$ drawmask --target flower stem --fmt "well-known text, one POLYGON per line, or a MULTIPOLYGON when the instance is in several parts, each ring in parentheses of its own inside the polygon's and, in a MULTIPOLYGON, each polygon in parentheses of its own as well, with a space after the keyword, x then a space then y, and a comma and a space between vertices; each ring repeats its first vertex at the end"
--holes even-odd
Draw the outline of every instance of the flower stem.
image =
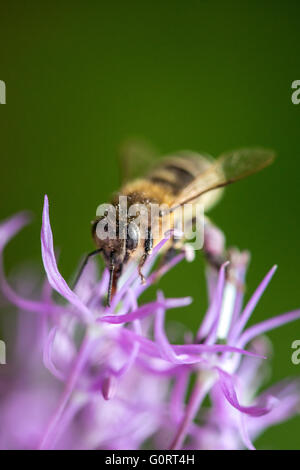
POLYGON ((92 343, 90 337, 86 336, 83 341, 80 348, 76 359, 74 363, 59 402, 58 406, 49 423, 43 435, 38 448, 41 450, 46 449, 51 449, 54 444, 55 433, 57 426, 59 423, 69 399, 71 397, 74 387, 81 372, 89 355, 90 347, 92 343))
POLYGON ((170 446, 170 450, 177 450, 181 449, 188 431, 189 426, 194 419, 200 406, 206 395, 209 390, 214 382, 213 376, 202 377, 204 376, 200 373, 197 378, 188 403, 182 420, 174 438, 173 439, 170 446))

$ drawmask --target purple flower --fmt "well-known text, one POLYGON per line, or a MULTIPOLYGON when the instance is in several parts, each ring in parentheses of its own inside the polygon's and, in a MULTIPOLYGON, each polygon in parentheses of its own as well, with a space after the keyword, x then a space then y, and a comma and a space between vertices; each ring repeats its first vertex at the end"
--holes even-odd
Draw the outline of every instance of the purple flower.
MULTIPOLYGON (((180 253, 161 268, 153 270, 155 259, 171 233, 154 249, 145 266, 146 284, 141 284, 133 261, 120 280, 120 286, 109 308, 103 305, 109 278, 105 269, 99 281, 95 264, 91 261, 86 268, 75 291, 71 289, 58 270, 49 218, 48 201, 45 197, 41 237, 42 255, 46 276, 42 288, 30 297, 23 292, 25 284, 35 286, 34 277, 21 278, 17 293, 6 279, 2 264, 3 249, 9 241, 29 220, 27 214, 20 214, 0 224, 0 285, 3 296, 19 309, 15 346, 7 365, 0 367, 1 416, 0 447, 6 449, 28 448, 103 449, 140 449, 147 441, 157 448, 200 448, 253 448, 252 441, 268 427, 292 416, 299 408, 299 382, 285 381, 262 393, 257 393, 265 376, 265 358, 269 353, 268 343, 261 334, 300 317, 299 309, 248 327, 247 323, 276 269, 272 268, 260 284, 245 307, 243 307, 243 289, 249 254, 230 250, 230 265, 224 262, 219 272, 211 268, 207 269, 209 306, 196 335, 188 333, 184 344, 171 344, 165 329, 165 310, 190 305, 191 298, 165 298, 162 292, 158 292, 155 300, 145 304, 139 304, 140 295, 157 279, 185 258, 185 253, 180 253), (211 402, 209 409, 202 405, 207 394, 211 402), (194 383, 190 396, 186 399, 188 387, 193 379, 194 383), (52 295, 54 290, 61 296, 61 301, 52 295)), ((210 225, 207 229, 205 243, 215 252, 222 251, 224 243, 223 234, 210 225)))

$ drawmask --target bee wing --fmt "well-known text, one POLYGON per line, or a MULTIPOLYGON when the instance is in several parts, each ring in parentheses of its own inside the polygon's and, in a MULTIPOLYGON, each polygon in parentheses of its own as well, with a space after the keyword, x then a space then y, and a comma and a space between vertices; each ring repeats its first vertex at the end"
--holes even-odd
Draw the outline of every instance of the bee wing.
POLYGON ((121 185, 122 185, 143 175, 153 166, 153 162, 155 162, 155 158, 157 155, 157 151, 144 141, 140 139, 129 139, 122 144, 119 149, 118 156, 120 171, 121 175, 121 185))
POLYGON ((251 149, 241 149, 223 154, 219 158, 208 170, 201 174, 196 179, 183 189, 173 202, 170 212, 186 203, 193 201, 203 194, 215 189, 220 188, 239 180, 259 171, 270 164, 271 164, 275 156, 273 151, 267 149, 257 148, 251 149))

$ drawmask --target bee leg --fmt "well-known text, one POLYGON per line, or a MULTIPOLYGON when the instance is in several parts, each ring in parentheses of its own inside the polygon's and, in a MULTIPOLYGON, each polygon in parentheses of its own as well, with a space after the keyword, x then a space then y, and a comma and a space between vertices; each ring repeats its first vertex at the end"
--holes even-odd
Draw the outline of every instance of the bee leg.
POLYGON ((141 279, 141 283, 144 284, 145 282, 145 277, 142 272, 142 269, 148 257, 151 253, 153 245, 153 241, 152 234, 150 229, 148 229, 144 244, 144 253, 142 256, 138 266, 138 272, 141 279))
POLYGON ((74 290, 83 273, 84 270, 90 258, 96 255, 102 251, 102 249, 98 249, 86 255, 79 270, 74 282, 73 281, 72 290, 74 290))
POLYGON ((173 260, 181 249, 177 247, 174 243, 163 255, 160 261, 160 264, 159 269, 163 267, 166 264, 173 260))
POLYGON ((171 262, 178 254, 186 252, 185 251, 185 247, 183 241, 184 240, 176 240, 173 238, 170 239, 171 245, 167 250, 162 256, 159 261, 159 264, 156 272, 155 281, 157 281, 160 277, 162 273, 164 266, 171 262))
POLYGON ((122 273, 123 264, 118 267, 118 269, 114 269, 112 276, 111 287, 109 287, 109 291, 107 299, 107 305, 109 308, 112 298, 113 300, 114 295, 116 294, 118 281, 122 273))
POLYGON ((143 267, 148 257, 148 256, 145 252, 142 257, 138 266, 138 272, 141 280, 141 284, 145 284, 146 280, 145 281, 145 277, 142 271, 142 267, 143 267))

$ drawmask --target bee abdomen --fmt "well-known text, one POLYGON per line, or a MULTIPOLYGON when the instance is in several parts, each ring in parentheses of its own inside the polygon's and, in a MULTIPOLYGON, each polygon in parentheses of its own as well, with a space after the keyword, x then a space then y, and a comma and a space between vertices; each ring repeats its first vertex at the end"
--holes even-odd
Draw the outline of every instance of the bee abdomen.
POLYGON ((181 190, 194 180, 195 177, 191 171, 180 166, 175 163, 167 163, 167 164, 156 169, 149 175, 149 179, 154 183, 163 185, 168 187, 174 195, 178 194, 181 190))

